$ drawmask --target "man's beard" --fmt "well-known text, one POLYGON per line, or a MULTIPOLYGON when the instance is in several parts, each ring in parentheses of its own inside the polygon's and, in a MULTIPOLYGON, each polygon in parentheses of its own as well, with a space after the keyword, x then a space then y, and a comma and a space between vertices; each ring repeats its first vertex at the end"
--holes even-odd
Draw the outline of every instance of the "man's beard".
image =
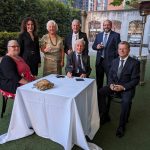
POLYGON ((104 29, 104 33, 105 32, 107 33, 111 31, 111 29, 104 29))

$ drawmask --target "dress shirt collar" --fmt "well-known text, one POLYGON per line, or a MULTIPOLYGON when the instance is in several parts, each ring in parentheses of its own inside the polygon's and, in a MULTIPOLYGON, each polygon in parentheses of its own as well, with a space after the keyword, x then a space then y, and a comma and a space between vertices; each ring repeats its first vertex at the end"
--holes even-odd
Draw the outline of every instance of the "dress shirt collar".
POLYGON ((81 57, 82 55, 82 53, 78 54, 80 53, 75 52, 76 56, 80 55, 81 57))
POLYGON ((129 56, 129 55, 123 59, 121 57, 119 58, 120 62, 119 60, 119 67, 121 64, 121 60, 124 60, 123 65, 124 66, 129 56))
POLYGON ((104 37, 106 33, 108 38, 109 36, 111 31, 108 32, 106 32, 108 33, 104 32, 103 37, 104 37))
POLYGON ((72 34, 74 37, 79 36, 79 32, 77 33, 72 32, 74 33, 72 34))
POLYGON ((122 60, 126 61, 128 59, 129 55, 123 59, 120 57, 120 62, 122 60))

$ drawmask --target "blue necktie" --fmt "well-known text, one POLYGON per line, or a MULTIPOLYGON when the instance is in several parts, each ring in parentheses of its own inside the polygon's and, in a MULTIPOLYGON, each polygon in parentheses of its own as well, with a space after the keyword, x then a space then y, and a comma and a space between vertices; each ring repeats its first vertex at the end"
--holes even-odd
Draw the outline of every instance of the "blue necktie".
MULTIPOLYGON (((105 49, 105 47, 107 42, 107 38, 108 34, 106 33, 104 36, 103 43, 105 49)), ((102 56, 104 59, 104 48, 102 52, 102 56)))
POLYGON ((105 47, 107 42, 107 38, 108 34, 106 33, 104 37, 103 42, 104 47, 105 47))

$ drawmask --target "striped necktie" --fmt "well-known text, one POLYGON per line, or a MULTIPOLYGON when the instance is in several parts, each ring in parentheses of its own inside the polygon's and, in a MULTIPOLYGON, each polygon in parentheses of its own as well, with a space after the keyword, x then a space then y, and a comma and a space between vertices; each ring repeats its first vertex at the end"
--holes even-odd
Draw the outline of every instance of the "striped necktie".
POLYGON ((103 42, 104 48, 106 46, 108 34, 106 33, 104 36, 103 42))
POLYGON ((78 54, 77 56, 78 56, 77 64, 77 68, 80 73, 82 70, 81 57, 82 56, 78 54))
POLYGON ((118 79, 120 79, 120 76, 124 66, 124 60, 120 60, 121 64, 118 68, 117 75, 118 79))
MULTIPOLYGON (((107 41, 107 36, 108 36, 107 32, 104 36, 103 43, 104 47, 105 48, 107 41)), ((101 55, 104 59, 104 49, 102 51, 102 55, 101 55)))

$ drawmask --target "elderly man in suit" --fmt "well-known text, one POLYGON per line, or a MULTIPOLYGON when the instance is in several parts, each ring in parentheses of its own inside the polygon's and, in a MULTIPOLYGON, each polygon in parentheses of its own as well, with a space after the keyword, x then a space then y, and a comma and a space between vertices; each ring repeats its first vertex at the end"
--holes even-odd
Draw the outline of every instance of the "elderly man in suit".
POLYGON ((133 98, 135 94, 135 90, 138 83, 139 83, 140 77, 140 62, 137 60, 129 56, 130 48, 129 42, 123 41, 119 43, 118 51, 119 57, 113 60, 110 70, 108 78, 108 85, 104 87, 99 90, 99 109, 101 119, 101 123, 103 124, 109 121, 110 121, 109 114, 109 104, 106 100, 106 97, 114 94, 120 97, 121 99, 121 109, 119 125, 116 132, 116 136, 121 137, 124 135, 125 127, 126 123, 128 120, 129 115, 133 98))
POLYGON ((75 45, 75 51, 74 51, 68 55, 67 54, 67 58, 66 71, 67 76, 71 78, 73 76, 84 78, 89 77, 89 76, 91 72, 90 61, 90 57, 88 55, 84 55, 83 52, 85 45, 85 41, 82 39, 78 39, 80 40, 76 40, 75 45))
POLYGON ((112 22, 109 20, 105 20, 103 23, 103 29, 104 31, 98 34, 97 35, 93 45, 92 48, 97 51, 96 66, 96 75, 97 87, 98 91, 103 85, 104 75, 105 72, 106 76, 107 77, 108 77, 108 73, 113 59, 117 57, 118 57, 117 51, 119 42, 120 42, 120 34, 115 32, 111 30, 112 26, 112 22))
POLYGON ((78 39, 79 39, 83 38, 85 42, 84 51, 83 49, 83 54, 89 55, 88 54, 88 41, 86 33, 80 31, 80 25, 81 27, 80 22, 80 21, 76 19, 75 18, 72 22, 72 26, 71 24, 72 29, 72 33, 68 34, 66 38, 65 37, 64 46, 64 50, 67 55, 71 53, 71 52, 75 50, 74 45, 75 45, 75 41, 78 39))

